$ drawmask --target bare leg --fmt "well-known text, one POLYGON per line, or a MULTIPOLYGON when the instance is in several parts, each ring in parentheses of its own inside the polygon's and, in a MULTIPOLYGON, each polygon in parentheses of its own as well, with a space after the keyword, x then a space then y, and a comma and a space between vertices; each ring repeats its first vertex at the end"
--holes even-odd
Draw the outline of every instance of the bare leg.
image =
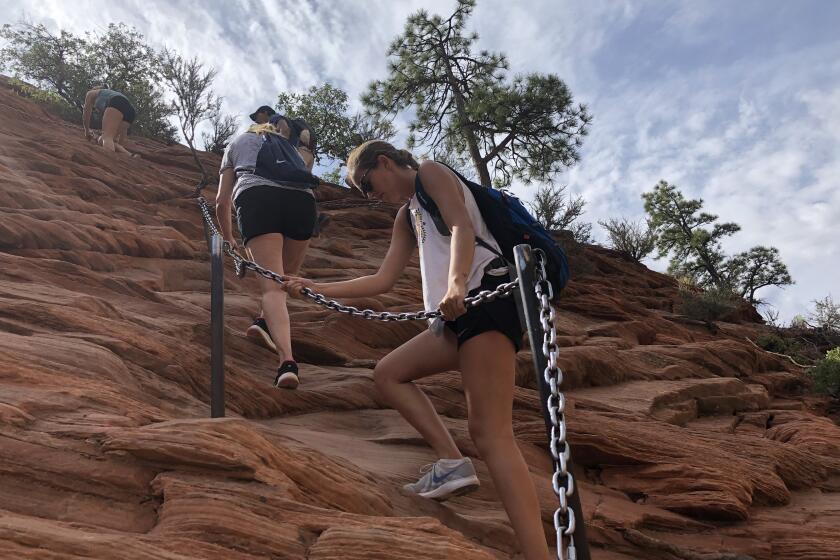
MULTIPOLYGON (((306 251, 311 240, 300 241, 287 238, 284 241, 283 255, 284 269, 286 274, 294 275, 298 274, 304 260, 306 251)), ((263 310, 258 311, 258 317, 263 317, 263 310)), ((249 259, 254 260, 253 255, 249 253, 249 259)))
POLYGON ((125 142, 127 137, 127 133, 130 123, 122 121, 120 125, 119 132, 115 140, 115 148, 117 152, 127 154, 133 157, 135 154, 132 153, 124 147, 125 142))
POLYGON ((120 126, 123 121, 123 114, 118 110, 112 107, 107 107, 102 117, 102 134, 101 138, 102 146, 108 151, 115 152, 115 138, 119 135, 120 126))
POLYGON ((458 355, 455 336, 446 328, 443 335, 437 335, 427 330, 399 347, 380 360, 374 371, 374 380, 381 395, 419 432, 441 459, 456 459, 462 456, 454 441, 425 393, 410 381, 434 374, 455 369, 458 363, 458 355))
POLYGON ((512 426, 512 408, 515 370, 515 349, 509 339, 498 331, 484 332, 462 344, 459 353, 459 361, 469 414, 469 428, 471 437, 487 466, 518 539, 526 560, 549 560, 548 548, 542 524, 538 498, 526 464, 514 437, 512 426))
POLYGON ((286 238, 283 250, 283 260, 286 273, 292 275, 297 275, 304 261, 306 252, 311 240, 303 240, 303 241, 286 238))
MULTIPOLYGON (((281 362, 294 359, 292 354, 289 316, 286 304, 286 294, 275 281, 260 276, 259 280, 262 293, 262 309, 281 362)), ((277 233, 271 233, 258 236, 250 240, 247 247, 256 262, 262 266, 280 274, 284 274, 283 258, 284 246, 284 235, 277 233)))

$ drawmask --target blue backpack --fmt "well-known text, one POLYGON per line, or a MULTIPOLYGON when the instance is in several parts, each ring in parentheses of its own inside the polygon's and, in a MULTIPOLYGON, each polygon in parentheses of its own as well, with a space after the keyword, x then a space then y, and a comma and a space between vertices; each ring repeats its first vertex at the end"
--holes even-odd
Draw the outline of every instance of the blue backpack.
POLYGON ((270 133, 261 133, 263 142, 258 153, 254 174, 282 184, 304 188, 316 188, 320 182, 308 169, 297 151, 288 140, 279 135, 270 133))
MULTIPOLYGON (((513 248, 520 244, 529 244, 534 249, 541 249, 546 255, 546 271, 556 299, 569 280, 570 274, 567 258, 564 252, 551 235, 529 212, 518 198, 503 191, 485 187, 469 180, 447 165, 452 172, 468 187, 489 230, 501 249, 501 254, 482 239, 476 237, 476 242, 504 259, 510 266, 514 261, 513 248)), ((436 204, 424 189, 418 173, 415 182, 415 192, 419 203, 432 217, 436 228, 442 235, 451 235, 436 204)))

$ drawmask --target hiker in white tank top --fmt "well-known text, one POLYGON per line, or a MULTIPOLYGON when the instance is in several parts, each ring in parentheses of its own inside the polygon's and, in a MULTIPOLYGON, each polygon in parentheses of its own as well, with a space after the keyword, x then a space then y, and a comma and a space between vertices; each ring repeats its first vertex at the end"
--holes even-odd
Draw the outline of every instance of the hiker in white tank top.
MULTIPOLYGON (((440 232, 431 215, 420 204, 415 195, 409 202, 409 216, 418 243, 424 303, 426 310, 435 310, 447 292, 451 255, 451 244, 452 238, 449 232, 440 232)), ((498 244, 489 231, 472 194, 466 186, 456 178, 463 194, 464 202, 476 236, 501 253, 498 244)), ((486 266, 498 256, 484 246, 476 244, 475 249, 466 284, 466 288, 468 292, 480 286, 486 266)))
MULTIPOLYGON (((345 298, 371 297, 391 290, 419 245, 425 308, 439 308, 446 322, 443 329, 426 329, 381 359, 372 373, 378 393, 418 431, 440 459, 420 472, 426 473, 416 482, 403 486, 407 493, 439 500, 477 488, 480 483, 471 459, 463 456, 426 394, 412 382, 441 372, 460 370, 467 408, 469 433, 481 458, 485 461, 526 560, 550 560, 542 524, 540 506, 529 470, 513 435, 512 412, 516 354, 523 335, 513 297, 501 298, 467 309, 463 300, 471 290, 490 289, 508 279, 502 262, 499 276, 484 271, 497 255, 476 243, 476 237, 498 248, 469 190, 446 165, 430 161, 418 164, 407 150, 398 150, 385 141, 369 141, 356 148, 347 160, 348 182, 368 197, 387 203, 404 205, 397 211, 389 249, 377 273, 348 281, 317 283, 307 279, 287 277, 283 289, 299 298, 305 286, 328 297, 345 298), (439 232, 431 215, 419 205, 415 196, 419 178, 427 208, 429 198, 439 209, 443 223, 439 232)), ((533 410, 535 419, 539 418, 539 410, 533 410)))

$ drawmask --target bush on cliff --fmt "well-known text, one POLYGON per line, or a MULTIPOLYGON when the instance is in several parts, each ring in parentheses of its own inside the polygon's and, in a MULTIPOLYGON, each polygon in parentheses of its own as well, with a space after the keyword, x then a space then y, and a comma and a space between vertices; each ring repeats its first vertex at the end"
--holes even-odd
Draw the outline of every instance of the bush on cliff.
POLYGON ((814 389, 818 392, 830 395, 836 398, 840 398, 840 346, 828 351, 823 359, 819 361, 813 369, 809 372, 814 382, 814 389))

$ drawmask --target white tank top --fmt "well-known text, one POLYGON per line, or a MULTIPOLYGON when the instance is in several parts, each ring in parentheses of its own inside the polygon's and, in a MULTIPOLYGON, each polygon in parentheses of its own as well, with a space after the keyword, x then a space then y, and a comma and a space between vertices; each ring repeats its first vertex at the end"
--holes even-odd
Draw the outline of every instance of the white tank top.
MULTIPOLYGON (((448 285, 452 237, 439 232, 431 216, 420 204, 415 194, 410 200, 408 210, 418 243, 424 303, 426 310, 435 310, 447 292, 448 285)), ((489 231, 469 188, 459 180, 458 182, 464 195, 464 200, 467 212, 472 222, 476 237, 480 238, 501 253, 498 244, 489 231)), ((468 292, 478 287, 481 283, 485 267, 498 256, 483 246, 476 244, 472 263, 470 267, 466 287, 468 292)))

